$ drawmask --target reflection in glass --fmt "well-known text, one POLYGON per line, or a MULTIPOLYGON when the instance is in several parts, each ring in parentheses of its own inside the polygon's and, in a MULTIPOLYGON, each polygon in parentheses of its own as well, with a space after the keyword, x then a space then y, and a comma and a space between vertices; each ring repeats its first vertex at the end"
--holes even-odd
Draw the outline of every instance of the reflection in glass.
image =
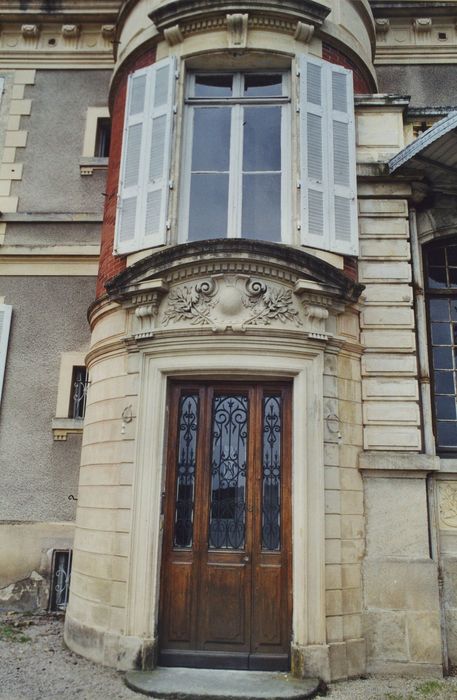
POLYGON ((264 171, 281 171, 281 107, 245 107, 243 122, 244 127, 243 150, 243 172, 264 171))
POLYGON ((454 381, 454 372, 439 371, 435 371, 435 390, 436 394, 455 394, 454 381))
POLYGON ((457 444, 457 422, 446 422, 437 420, 438 444, 442 447, 447 448, 445 447, 454 448, 457 444))
POLYGON ((430 299, 429 305, 430 315, 430 319, 433 321, 449 321, 449 299, 430 299))
POLYGON ((178 454, 176 484, 176 495, 174 537, 174 546, 187 548, 192 546, 195 479, 197 432, 198 424, 198 395, 181 396, 179 409, 178 426, 178 454))
POLYGON ((191 181, 189 219, 189 240, 193 241, 225 237, 227 232, 228 194, 229 178, 228 174, 198 174, 192 174, 191 181))
POLYGON ((432 343, 438 345, 451 345, 451 334, 450 332, 451 328, 449 324, 443 323, 432 323, 431 333, 432 337, 432 343))
POLYGON ((244 95, 247 97, 257 97, 282 96, 282 75, 246 74, 244 80, 244 95))
POLYGON ((428 283, 430 288, 443 288, 447 286, 446 268, 436 267, 429 267, 428 273, 428 283))
POLYGON ((280 212, 281 190, 281 174, 243 174, 243 195, 242 226, 241 235, 245 238, 277 242, 281 240, 281 225, 280 212))
POLYGON ((246 481, 247 453, 248 397, 241 395, 215 395, 213 401, 212 422, 211 489, 211 497, 209 531, 209 548, 228 549, 243 549, 245 545, 246 481))
POLYGON ((230 74, 210 75, 195 75, 195 97, 207 97, 205 98, 215 97, 219 98, 224 97, 231 97, 232 93, 232 88, 233 76, 230 74))
POLYGON ((433 365, 435 369, 453 369, 453 356, 451 347, 434 347, 433 350, 433 365))
POLYGON ((230 108, 220 108, 200 107, 194 109, 193 126, 193 137, 192 160, 191 168, 192 172, 199 171, 228 171, 230 154, 230 128, 231 112, 230 108))
POLYGON ((281 475, 281 396, 265 396, 263 402, 263 428, 262 469, 262 550, 275 551, 280 549, 281 535, 280 531, 281 475))
POLYGON ((435 405, 437 418, 442 419, 456 420, 456 401, 455 396, 437 396, 435 399, 435 405))

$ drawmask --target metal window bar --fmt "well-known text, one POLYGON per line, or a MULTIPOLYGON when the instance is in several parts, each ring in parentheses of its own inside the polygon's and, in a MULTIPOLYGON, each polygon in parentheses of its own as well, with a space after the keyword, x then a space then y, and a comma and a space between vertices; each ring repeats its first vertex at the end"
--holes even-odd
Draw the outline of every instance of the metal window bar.
POLYGON ((72 550, 54 550, 53 555, 51 578, 50 607, 50 611, 64 611, 67 607, 69 596, 69 590, 71 574, 72 556, 72 550))
POLYGON ((73 391, 71 399, 70 412, 70 417, 75 419, 80 418, 84 418, 85 414, 89 381, 88 373, 86 367, 74 367, 72 382, 73 391))

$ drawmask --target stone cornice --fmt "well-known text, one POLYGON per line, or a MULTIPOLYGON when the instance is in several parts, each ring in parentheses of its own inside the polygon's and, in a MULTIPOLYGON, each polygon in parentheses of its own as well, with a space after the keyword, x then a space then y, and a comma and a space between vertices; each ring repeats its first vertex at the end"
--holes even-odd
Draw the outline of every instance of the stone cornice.
POLYGON ((86 0, 50 0, 46 3, 41 0, 30 0, 26 3, 21 0, 7 0, 2 8, 2 22, 9 22, 63 21, 68 22, 71 18, 80 21, 115 22, 117 15, 122 4, 122 0, 86 0), (47 5, 47 9, 42 8, 47 5))
POLYGON ((213 27, 216 18, 223 18, 224 22, 227 15, 234 14, 248 14, 251 22, 261 21, 267 29, 272 19, 287 24, 301 22, 315 28, 320 27, 329 13, 330 9, 310 0, 285 0, 281 3, 276 0, 184 0, 178 1, 174 0, 163 4, 149 15, 157 28, 161 32, 173 26, 179 25, 191 31, 202 30, 213 27))
POLYGON ((375 17, 417 17, 433 15, 438 16, 449 15, 456 12, 456 0, 427 0, 427 2, 415 0, 370 0, 370 4, 375 17))

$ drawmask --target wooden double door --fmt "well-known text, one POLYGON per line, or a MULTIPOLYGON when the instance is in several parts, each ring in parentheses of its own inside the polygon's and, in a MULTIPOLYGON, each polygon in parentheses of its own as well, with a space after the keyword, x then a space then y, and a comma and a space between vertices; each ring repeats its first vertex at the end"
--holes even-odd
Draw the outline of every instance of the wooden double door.
POLYGON ((159 628, 159 664, 176 666, 270 670, 288 670, 290 661, 291 611, 291 514, 290 509, 291 409, 290 386, 286 384, 240 383, 223 383, 199 384, 183 383, 170 386, 167 478, 164 505, 164 527, 159 628))

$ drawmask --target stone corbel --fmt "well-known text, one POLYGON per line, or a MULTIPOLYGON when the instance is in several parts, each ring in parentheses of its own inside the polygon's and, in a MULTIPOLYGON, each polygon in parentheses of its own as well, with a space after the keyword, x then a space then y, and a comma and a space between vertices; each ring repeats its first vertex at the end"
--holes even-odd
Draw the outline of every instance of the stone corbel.
POLYGON ((64 24, 61 28, 61 33, 64 39, 77 39, 80 35, 81 29, 79 25, 75 24, 64 24))
POLYGON ((183 41, 183 36, 179 24, 177 24, 164 30, 164 37, 170 47, 176 45, 183 41))
POLYGON ((160 304, 162 298, 168 291, 168 285, 161 279, 140 283, 128 300, 126 305, 131 308, 134 308, 133 334, 136 339, 152 337, 156 326, 156 321, 160 304))
POLYGON ((327 328, 327 322, 330 316, 330 310, 335 316, 344 311, 344 305, 337 299, 338 291, 334 286, 317 283, 313 281, 305 279, 298 279, 294 288, 294 294, 300 299, 306 320, 304 324, 304 329, 310 338, 321 340, 327 340, 331 336, 327 328))
POLYGON ((300 21, 297 22, 296 30, 294 36, 295 39, 304 43, 307 44, 310 42, 314 33, 314 26, 300 21))
POLYGON ((415 18, 413 21, 413 29, 417 34, 421 34, 430 33, 432 29, 432 18, 415 18))
POLYGON ((112 41, 114 37, 115 31, 115 25, 113 24, 106 24, 101 26, 101 34, 104 39, 110 41, 112 41))
POLYGON ((234 13, 236 14, 227 14, 226 18, 228 37, 228 44, 230 49, 244 50, 247 46, 248 26, 248 14, 234 13))
POLYGON ((390 20, 387 18, 379 18, 375 19, 375 26, 376 32, 377 34, 386 35, 390 28, 390 20))
POLYGON ((36 24, 23 24, 21 27, 21 33, 24 39, 34 39, 38 37, 40 33, 40 27, 36 24))

